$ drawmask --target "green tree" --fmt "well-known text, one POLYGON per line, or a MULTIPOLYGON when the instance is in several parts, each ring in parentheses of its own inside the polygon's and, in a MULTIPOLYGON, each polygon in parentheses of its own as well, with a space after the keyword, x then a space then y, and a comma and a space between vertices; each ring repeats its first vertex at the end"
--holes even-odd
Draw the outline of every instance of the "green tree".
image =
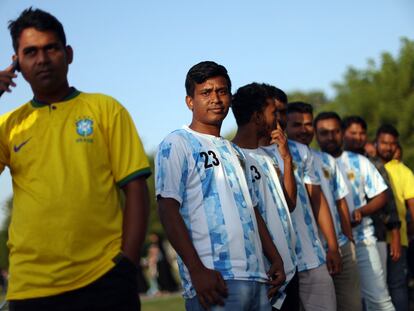
POLYGON ((328 108, 336 111, 342 116, 354 114, 362 116, 368 122, 368 133, 371 138, 374 138, 376 130, 382 123, 391 123, 400 131, 400 141, 404 150, 404 160, 409 166, 414 167, 414 146, 414 122, 414 42, 406 38, 402 38, 400 50, 396 58, 387 52, 382 53, 379 63, 377 64, 374 60, 370 59, 365 69, 348 68, 344 76, 344 81, 334 84, 336 92, 336 96, 332 104, 326 106, 324 110, 328 108))
POLYGON ((317 90, 309 91, 307 92, 299 90, 294 91, 290 92, 286 95, 288 95, 289 102, 300 101, 302 101, 311 104, 315 110, 318 110, 329 102, 329 100, 323 91, 317 90))

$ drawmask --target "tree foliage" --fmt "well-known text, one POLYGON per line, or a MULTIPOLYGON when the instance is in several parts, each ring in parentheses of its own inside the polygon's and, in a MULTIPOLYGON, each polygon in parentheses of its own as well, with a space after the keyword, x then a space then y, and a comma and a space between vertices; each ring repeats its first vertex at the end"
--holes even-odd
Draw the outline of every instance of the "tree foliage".
POLYGON ((404 161, 412 167, 414 166, 414 118, 414 42, 404 38, 401 41, 401 47, 397 56, 393 57, 390 53, 386 52, 382 53, 380 60, 378 64, 372 59, 368 61, 367 67, 363 69, 349 68, 345 73, 343 81, 335 84, 336 96, 332 104, 328 105, 324 110, 328 107, 336 111, 342 116, 354 114, 362 116, 368 122, 368 130, 369 136, 373 139, 377 128, 384 123, 390 123, 394 125, 400 133, 400 141, 404 149, 404 161))

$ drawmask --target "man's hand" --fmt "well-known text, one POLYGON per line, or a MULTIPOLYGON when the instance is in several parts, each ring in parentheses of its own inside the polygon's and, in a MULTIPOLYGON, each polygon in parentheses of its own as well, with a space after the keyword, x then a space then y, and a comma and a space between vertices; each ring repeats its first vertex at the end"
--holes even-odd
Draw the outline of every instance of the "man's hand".
POLYGON ((1 72, 0 70, 0 91, 1 95, 4 91, 9 92, 11 92, 10 86, 15 87, 16 85, 13 80, 13 78, 16 78, 17 76, 14 72, 14 67, 15 66, 11 65, 1 72))
POLYGON ((278 147, 279 152, 283 160, 284 159, 290 159, 291 157, 290 152, 288 146, 288 141, 286 136, 283 130, 278 122, 276 124, 276 129, 271 132, 271 144, 276 144, 278 147))
POLYGON ((392 230, 391 231, 390 251, 391 260, 395 262, 399 260, 401 256, 401 248, 400 237, 400 233, 399 229, 394 229, 392 230))
POLYGON ((331 275, 335 275, 340 273, 342 270, 342 261, 341 256, 338 250, 335 251, 331 250, 328 249, 326 256, 326 262, 328 270, 331 275))
POLYGON ((212 270, 204 267, 191 272, 190 271, 191 280, 197 294, 199 301, 203 308, 208 310, 210 305, 217 305, 224 306, 224 300, 227 296, 227 287, 225 282, 221 274, 218 271, 212 270))
POLYGON ((355 210, 354 210, 352 214, 352 218, 351 223, 353 227, 354 227, 360 224, 362 220, 362 213, 360 208, 359 208, 355 210))
POLYGON ((281 286, 282 286, 286 279, 286 274, 285 276, 283 261, 278 259, 272 263, 267 273, 269 280, 267 283, 270 287, 267 294, 268 295, 268 299, 271 299, 277 292, 281 286))

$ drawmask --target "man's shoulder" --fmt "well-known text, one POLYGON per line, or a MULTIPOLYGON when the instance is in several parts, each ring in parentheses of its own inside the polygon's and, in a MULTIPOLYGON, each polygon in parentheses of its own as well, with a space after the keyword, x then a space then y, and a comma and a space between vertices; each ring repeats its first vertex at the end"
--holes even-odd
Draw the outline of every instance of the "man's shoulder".
POLYGON ((0 115, 0 127, 2 128, 6 127, 11 124, 19 123, 26 118, 28 114, 29 114, 34 110, 31 106, 31 101, 28 101, 22 105, 2 115, 0 115))
POLYGON ((85 102, 87 102, 90 106, 98 108, 104 108, 102 107, 110 108, 118 110, 124 109, 123 105, 117 100, 113 97, 112 96, 101 93, 93 93, 81 92, 78 98, 78 100, 85 102))

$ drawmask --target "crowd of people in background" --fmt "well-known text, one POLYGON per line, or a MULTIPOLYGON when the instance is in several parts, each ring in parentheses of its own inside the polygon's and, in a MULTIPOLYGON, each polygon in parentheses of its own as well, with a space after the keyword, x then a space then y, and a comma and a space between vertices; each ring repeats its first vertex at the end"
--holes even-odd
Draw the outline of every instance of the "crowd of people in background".
MULTIPOLYGON (((159 215, 167 238, 176 252, 186 309, 190 311, 207 310, 286 310, 407 311, 409 307, 408 288, 408 256, 414 216, 414 175, 404 162, 397 129, 392 124, 379 124, 374 141, 368 142, 366 122, 359 116, 341 117, 333 111, 314 113, 311 103, 289 101, 284 91, 270 84, 254 82, 238 88, 232 95, 230 77, 225 67, 210 60, 195 64, 188 72, 185 81, 187 107, 193 113, 190 124, 169 134, 160 144, 155 160, 155 184, 159 215), (221 126, 231 107, 237 124, 237 132, 231 142, 221 136, 221 126)), ((122 105, 108 95, 84 93, 70 86, 66 75, 73 58, 73 48, 67 44, 62 24, 50 13, 30 8, 9 24, 15 52, 13 65, 0 72, 0 91, 11 91, 16 70, 21 72, 33 91, 33 99, 11 112, 0 117, 0 173, 8 166, 12 175, 14 197, 8 244, 10 250, 7 298, 10 302, 10 311, 42 310, 81 311, 140 310, 139 290, 155 296, 162 290, 173 291, 179 289, 171 270, 169 254, 159 236, 152 234, 145 264, 149 281, 145 289, 143 272, 138 265, 148 221, 148 193, 146 179, 151 173, 149 163, 131 117, 122 105)))

